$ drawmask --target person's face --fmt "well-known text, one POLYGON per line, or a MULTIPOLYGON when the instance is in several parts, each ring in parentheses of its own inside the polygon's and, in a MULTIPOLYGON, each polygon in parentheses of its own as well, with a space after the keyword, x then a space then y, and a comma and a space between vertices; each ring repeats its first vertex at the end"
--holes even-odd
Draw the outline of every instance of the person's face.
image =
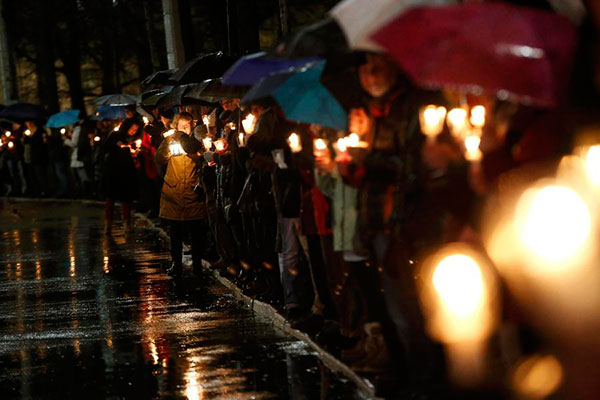
POLYGON ((125 109, 125 113, 127 118, 132 118, 134 115, 134 111, 129 109, 125 109))
POLYGON ((221 104, 224 110, 229 111, 234 111, 239 105, 239 99, 227 99, 221 101, 221 104))
POLYGON ((366 92, 373 97, 380 97, 384 95, 396 84, 398 77, 397 69, 387 57, 378 55, 367 55, 367 62, 359 67, 359 76, 361 85, 366 92))
POLYGON ((177 130, 182 131, 189 135, 191 134, 192 127, 191 125, 191 121, 186 120, 184 119, 180 119, 177 124, 177 130))
POLYGON ((252 105, 250 109, 252 114, 254 114, 257 119, 263 114, 265 110, 262 106, 255 104, 253 105, 252 105))
POLYGON ((134 125, 131 125, 128 131, 128 135, 131 136, 135 135, 138 131, 139 127, 137 124, 132 124, 134 125))

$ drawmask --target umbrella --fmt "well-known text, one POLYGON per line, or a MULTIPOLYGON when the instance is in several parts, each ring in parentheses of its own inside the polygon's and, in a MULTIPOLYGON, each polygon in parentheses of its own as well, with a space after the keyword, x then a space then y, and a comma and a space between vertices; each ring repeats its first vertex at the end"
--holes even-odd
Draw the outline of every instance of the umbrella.
POLYGON ((331 18, 327 18, 316 23, 304 27, 298 32, 276 47, 274 54, 280 57, 294 58, 319 57, 330 57, 348 54, 350 50, 343 31, 338 23, 331 18))
POLYGON ((184 97, 185 93, 189 90, 192 84, 182 85, 176 86, 168 93, 157 101, 156 106, 157 107, 162 109, 166 109, 185 105, 200 104, 206 104, 206 102, 201 100, 195 99, 189 99, 184 97))
POLYGON ((79 110, 68 110, 53 115, 49 118, 46 124, 47 128, 60 128, 77 123, 79 119, 81 111, 79 110))
POLYGON ((160 89, 157 89, 146 92, 141 95, 141 101, 140 103, 142 106, 155 107, 157 106, 158 101, 167 95, 173 88, 173 86, 165 86, 160 89))
POLYGON ((222 81, 224 85, 252 85, 258 82, 260 79, 275 73, 287 70, 291 68, 298 67, 322 60, 321 58, 315 57, 299 59, 289 59, 274 57, 267 57, 265 52, 261 52, 248 55, 241 58, 230 68, 226 72, 223 76, 222 81))
POLYGON ((186 98, 202 100, 212 103, 217 102, 222 99, 231 99, 242 98, 249 89, 249 86, 241 85, 224 85, 219 77, 218 79, 211 79, 191 86, 184 96, 186 98))
POLYGON ((45 113, 42 107, 38 105, 29 103, 16 103, 9 106, 0 112, 0 117, 9 119, 26 120, 35 120, 44 119, 45 113))
POLYGON ((299 70, 291 69, 290 70, 270 75, 270 76, 263 78, 249 90, 247 94, 242 98, 241 103, 246 104, 250 103, 259 99, 271 96, 275 90, 279 87, 299 70))
POLYGON ((568 79, 576 42, 575 29, 566 18, 553 13, 501 3, 465 3, 456 5, 426 8, 415 8, 403 14, 373 35, 373 39, 387 50, 414 82, 425 87, 462 89, 479 93, 483 91, 497 94, 500 99, 510 99, 545 107, 555 107, 563 95, 568 79))
POLYGON ((115 120, 126 119, 127 117, 125 113, 125 106, 109 106, 103 105, 98 108, 94 116, 91 117, 91 119, 96 120, 115 120))
POLYGON ((162 85, 168 83, 169 79, 177 70, 175 69, 170 69, 166 70, 156 71, 141 81, 140 85, 145 88, 151 85, 162 85))
POLYGON ((92 103, 97 106, 119 106, 136 105, 137 101, 136 97, 131 95, 125 94, 114 94, 110 95, 106 95, 99 97, 92 103))
POLYGON ((197 83, 209 79, 217 78, 221 77, 226 70, 232 65, 235 59, 220 52, 217 52, 197 57, 187 63, 169 78, 172 83, 181 84, 197 83))
POLYGON ((337 4, 330 12, 331 16, 336 20, 344 32, 347 40, 352 49, 370 51, 381 52, 382 48, 370 39, 371 34, 388 23, 393 19, 403 12, 413 7, 423 5, 436 5, 451 3, 456 1, 447 0, 346 0, 337 4))
POLYGON ((321 61, 309 67, 304 68, 291 76, 277 88, 273 91, 272 95, 279 104, 287 119, 307 123, 312 123, 340 130, 345 130, 347 126, 347 116, 342 107, 320 82, 320 78, 325 65, 325 61, 321 61))

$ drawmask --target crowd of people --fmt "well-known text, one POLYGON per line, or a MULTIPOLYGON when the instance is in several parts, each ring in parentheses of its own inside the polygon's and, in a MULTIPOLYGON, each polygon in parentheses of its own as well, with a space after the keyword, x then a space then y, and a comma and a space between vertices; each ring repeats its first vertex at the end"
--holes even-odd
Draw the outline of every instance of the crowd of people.
POLYGON ((71 130, 43 130, 41 120, 14 124, 2 137, 0 160, 4 195, 106 198, 105 232, 112 235, 115 202, 120 202, 125 230, 132 230, 132 205, 169 223, 172 263, 168 271, 176 280, 183 275, 183 242, 190 244, 194 274, 202 278, 202 259, 235 281, 246 294, 283 309, 292 326, 309 332, 357 372, 386 373, 398 380, 415 383, 444 381, 444 352, 428 335, 426 316, 418 293, 419 269, 426 258, 446 243, 465 242, 479 248, 484 203, 512 182, 541 177, 571 150, 571 136, 561 122, 559 112, 515 104, 489 95, 466 95, 459 101, 470 110, 482 105, 486 111, 477 158, 472 158, 446 125, 432 141, 423 126, 423 110, 428 104, 449 105, 456 101, 456 93, 429 91, 415 87, 387 55, 363 52, 356 70, 361 106, 350 110, 347 133, 322 126, 289 121, 274 98, 268 97, 241 104, 240 98, 223 97, 218 104, 180 106, 176 110, 145 107, 141 116, 134 106, 127 108, 127 119, 115 122, 82 120, 71 130), (515 170, 528 172, 515 179, 515 170))

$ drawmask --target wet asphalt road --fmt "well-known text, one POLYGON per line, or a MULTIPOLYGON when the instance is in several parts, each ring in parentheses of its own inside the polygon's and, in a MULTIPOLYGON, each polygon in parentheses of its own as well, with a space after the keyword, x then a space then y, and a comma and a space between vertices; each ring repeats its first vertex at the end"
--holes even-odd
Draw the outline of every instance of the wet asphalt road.
POLYGON ((102 209, 96 205, 65 203, 10 202, 0 200, 0 399, 119 399, 123 398, 222 399, 350 399, 356 396, 353 384, 327 370, 307 345, 286 336, 239 306, 221 285, 214 283, 200 290, 191 277, 178 286, 163 272, 170 259, 157 234, 142 226, 137 226, 134 234, 127 236, 117 228, 112 241, 102 235, 102 209))

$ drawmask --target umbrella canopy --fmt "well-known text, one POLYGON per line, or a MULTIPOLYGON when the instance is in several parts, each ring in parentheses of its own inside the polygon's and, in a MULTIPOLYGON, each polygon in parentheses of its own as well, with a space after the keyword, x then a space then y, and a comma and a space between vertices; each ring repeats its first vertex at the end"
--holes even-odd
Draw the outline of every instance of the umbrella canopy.
POLYGON ((271 96, 275 90, 279 87, 299 70, 294 69, 271 75, 262 79, 250 89, 246 95, 242 98, 241 103, 246 104, 250 103, 259 99, 271 96))
POLYGON ((103 105, 105 106, 100 106, 95 114, 91 119, 94 120, 118 120, 127 118, 125 111, 125 106, 109 106, 103 105))
POLYGON ((156 107, 158 102, 170 92, 173 88, 173 86, 165 86, 160 89, 157 89, 146 92, 141 95, 141 100, 140 104, 143 106, 152 107, 156 107))
POLYGON ((325 65, 325 61, 320 61, 310 67, 303 68, 298 72, 291 76, 277 88, 273 91, 272 95, 279 104, 287 119, 307 123, 312 123, 340 130, 345 130, 347 126, 347 116, 342 107, 320 82, 321 75, 325 65))
POLYGON ((340 26, 334 19, 328 18, 304 27, 298 32, 276 47, 274 54, 281 57, 293 58, 320 57, 330 57, 347 54, 349 51, 348 43, 340 26))
POLYGON ((206 102, 198 99, 192 99, 184 97, 186 93, 194 84, 188 84, 186 85, 182 85, 176 86, 168 93, 164 96, 159 99, 156 103, 156 107, 163 109, 165 109, 187 105, 198 104, 206 104, 206 102))
POLYGON ((47 128, 60 128, 77 123, 79 119, 81 112, 80 110, 68 110, 53 115, 49 118, 46 124, 47 128))
POLYGON ((447 0, 344 0, 336 5, 330 12, 331 16, 336 20, 344 32, 349 45, 352 49, 359 50, 379 52, 383 51, 382 47, 370 39, 371 34, 387 24, 401 13, 415 6, 448 4, 456 1, 447 0))
POLYGON ((373 39, 387 50, 414 82, 422 86, 436 88, 452 88, 480 93, 484 91, 496 94, 501 98, 546 107, 555 107, 563 96, 567 84, 576 43, 575 29, 566 18, 553 13, 501 3, 464 3, 459 5, 412 9, 404 13, 373 35, 373 39))
POLYGON ((136 97, 131 95, 125 94, 113 94, 109 95, 105 95, 100 97, 93 101, 93 104, 97 106, 119 106, 136 105, 137 101, 136 97))
POLYGON ((217 52, 197 57, 187 63, 169 78, 170 82, 181 85, 201 82, 208 79, 220 78, 226 70, 232 65, 235 60, 232 56, 228 56, 221 52, 217 52))
POLYGON ((222 79, 223 84, 228 85, 252 85, 258 82, 259 80, 272 74, 287 70, 291 68, 303 66, 322 60, 321 58, 315 57, 299 59, 289 59, 273 57, 269 57, 263 52, 248 55, 241 58, 232 66, 227 70, 222 79))
POLYGON ((224 85, 221 78, 217 79, 210 79, 198 84, 192 85, 189 90, 184 94, 185 98, 203 100, 212 103, 218 102, 219 100, 226 99, 231 99, 242 98, 244 95, 250 88, 249 86, 241 85, 224 85))
POLYGON ((11 120, 11 119, 22 120, 39 120, 45 118, 45 113, 42 107, 38 105, 29 103, 17 103, 7 107, 0 112, 0 117, 2 117, 11 120))
POLYGON ((155 72, 145 78, 139 83, 143 88, 147 88, 154 85, 163 85, 169 82, 169 78, 178 70, 174 69, 169 69, 167 70, 163 70, 155 72))

